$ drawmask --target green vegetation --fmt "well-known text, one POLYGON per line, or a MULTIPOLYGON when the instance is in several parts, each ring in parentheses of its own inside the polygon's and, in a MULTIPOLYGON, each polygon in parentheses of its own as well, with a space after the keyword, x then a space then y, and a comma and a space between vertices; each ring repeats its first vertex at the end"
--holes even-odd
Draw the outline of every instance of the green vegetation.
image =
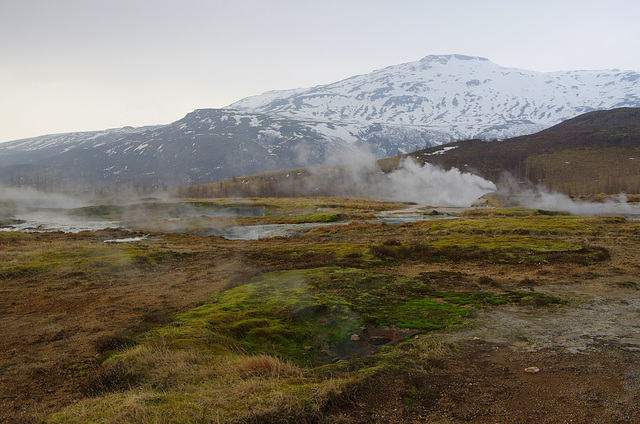
POLYGON ((442 237, 431 243, 432 247, 441 248, 455 246, 464 249, 475 248, 490 250, 504 250, 525 249, 530 251, 541 252, 579 251, 582 246, 558 240, 524 235, 516 235, 484 236, 474 234, 468 235, 456 234, 442 237))
POLYGON ((326 244, 300 245, 284 246, 274 248, 266 249, 257 254, 251 255, 251 258, 263 265, 267 265, 267 267, 277 269, 300 269, 334 265, 367 267, 378 264, 382 264, 382 262, 374 257, 369 250, 369 246, 365 244, 343 243, 328 243, 326 244))
POLYGON ((309 268, 333 265, 367 267, 381 266, 400 261, 417 261, 431 263, 437 262, 484 261, 492 263, 535 263, 568 262, 586 264, 605 260, 609 258, 608 252, 601 248, 587 247, 560 240, 527 235, 486 235, 462 233, 447 235, 426 243, 387 243, 380 245, 371 245, 347 243, 331 243, 314 245, 290 246, 267 249, 251 258, 276 269, 309 268))
MULTIPOLYGON (((498 217, 450 220, 432 220, 419 223, 419 227, 425 231, 433 232, 438 231, 491 235, 496 234, 517 234, 524 235, 528 234, 539 235, 577 233, 588 233, 597 232, 600 218, 596 217, 539 215, 532 211, 526 211, 524 216, 518 214, 514 217, 511 213, 498 217)), ((491 214, 502 215, 504 211, 496 214, 492 209, 491 214)))
MULTIPOLYGON (((566 304, 565 300, 535 289, 538 283, 526 277, 519 283, 506 283, 497 276, 478 276, 452 271, 461 263, 485 264, 503 267, 564 263, 585 266, 609 259, 608 250, 583 244, 613 226, 622 233, 635 224, 603 218, 581 218, 538 212, 525 215, 436 220, 394 226, 366 223, 327 227, 307 233, 304 239, 279 239, 269 243, 261 241, 245 252, 248 266, 256 270, 253 277, 242 278, 198 306, 147 326, 138 334, 101 340, 101 363, 85 384, 92 397, 51 417, 45 422, 150 422, 173 423, 226 422, 316 422, 337 397, 387 372, 412 373, 428 372, 425 361, 456 349, 433 334, 455 331, 471 324, 478 310, 508 304, 538 307, 566 304), (413 266, 421 272, 405 272, 413 266)), ((113 249, 108 245, 92 251, 46 252, 19 260, 24 269, 100 268, 102 262, 110 267, 141 266, 174 257, 172 251, 144 244, 113 249)), ((301 223, 313 218, 318 222, 338 214, 316 211, 296 216, 301 223)), ((17 263, 3 265, 0 273, 16 272, 17 263)), ((416 395, 409 386, 403 399, 408 405, 416 395)), ((623 287, 636 287, 630 283, 618 283, 623 287)))
POLYGON ((322 212, 319 211, 300 216, 287 217, 282 219, 281 222, 288 224, 309 223, 320 222, 318 223, 326 222, 324 223, 337 222, 340 218, 340 214, 333 212, 322 212))
POLYGON ((317 362, 323 344, 338 345, 347 341, 352 332, 357 330, 363 322, 350 309, 348 304, 340 297, 311 291, 303 275, 297 272, 275 272, 262 275, 241 286, 227 290, 215 296, 211 302, 176 317, 174 325, 158 330, 172 345, 184 343, 185 334, 199 334, 200 339, 199 346, 210 348, 217 352, 226 351, 240 351, 255 354, 265 353, 287 358, 297 363, 317 362), (314 349, 305 348, 314 345, 314 349))
POLYGON ((450 273, 431 274, 418 278, 401 278, 354 268, 325 267, 311 270, 272 272, 255 277, 244 284, 216 294, 210 302, 174 317, 170 324, 160 326, 140 336, 138 344, 130 348, 130 340, 116 345, 117 349, 88 380, 88 390, 96 396, 51 417, 47 422, 107 422, 117 417, 121 420, 176 422, 200 422, 204 419, 264 421, 306 419, 319 413, 334 396, 385 369, 390 370, 450 349, 427 339, 411 339, 400 343, 397 348, 382 349, 367 361, 352 360, 352 366, 345 366, 346 361, 333 362, 344 355, 357 357, 363 346, 371 351, 368 340, 354 340, 352 334, 367 338, 365 326, 416 329, 422 332, 456 328, 464 325, 473 309, 508 302, 545 306, 552 303, 562 303, 560 299, 534 292, 440 292, 431 288, 431 283, 442 279, 450 281, 463 276, 450 273))
POLYGON ((624 281, 622 282, 606 282, 604 283, 609 284, 617 286, 622 288, 626 288, 639 289, 639 287, 637 283, 630 281, 624 281))
POLYGON ((320 364, 344 355, 353 348, 350 335, 361 332, 362 325, 383 326, 394 326, 425 331, 453 328, 463 325, 469 307, 480 307, 494 303, 519 302, 524 296, 513 294, 493 296, 489 292, 478 296, 471 293, 444 293, 433 290, 416 280, 397 281, 390 276, 357 269, 328 267, 311 270, 273 272, 262 275, 241 286, 230 289, 215 296, 211 302, 175 317, 173 324, 156 330, 170 346, 181 347, 186 343, 219 353, 244 352, 251 354, 265 353, 285 358, 300 365, 320 364))
POLYGON ((18 232, 12 231, 0 231, 0 244, 4 243, 15 242, 19 240, 29 239, 29 235, 25 233, 18 232))
MULTIPOLYGON (((62 249, 54 245, 40 252, 25 255, 0 263, 0 277, 8 278, 45 273, 58 273, 89 272, 99 274, 106 274, 131 270, 181 256, 181 254, 153 249, 143 245, 115 245, 103 244, 92 248, 62 249)), ((0 233, 0 242, 4 239, 16 240, 28 236, 17 233, 0 233)))

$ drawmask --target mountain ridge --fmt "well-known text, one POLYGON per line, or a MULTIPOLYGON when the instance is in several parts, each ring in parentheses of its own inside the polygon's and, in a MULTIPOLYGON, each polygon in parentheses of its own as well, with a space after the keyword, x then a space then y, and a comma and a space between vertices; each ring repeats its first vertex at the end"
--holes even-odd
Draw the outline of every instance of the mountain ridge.
POLYGON ((428 126, 430 130, 448 133, 453 139, 470 138, 503 138, 532 133, 583 113, 593 110, 640 106, 639 72, 633 71, 560 71, 547 73, 502 67, 485 58, 461 55, 431 55, 417 61, 386 67, 367 74, 354 76, 337 82, 305 89, 285 90, 280 95, 276 92, 246 98, 230 104, 228 108, 254 112, 271 113, 296 119, 337 120, 362 124, 373 122, 417 127, 428 126), (350 104, 346 106, 339 101, 349 97, 350 104), (612 93, 615 84, 618 90, 612 93))
POLYGON ((425 56, 420 61, 391 66, 326 85, 270 92, 240 100, 223 109, 197 109, 171 124, 88 132, 49 135, 0 144, 0 183, 13 185, 54 184, 82 187, 119 184, 174 187, 222 180, 235 176, 293 168, 337 163, 367 151, 380 159, 469 138, 499 139, 534 133, 590 110, 623 106, 640 107, 640 73, 633 71, 564 71, 545 73, 500 67, 487 59, 461 55, 425 56))

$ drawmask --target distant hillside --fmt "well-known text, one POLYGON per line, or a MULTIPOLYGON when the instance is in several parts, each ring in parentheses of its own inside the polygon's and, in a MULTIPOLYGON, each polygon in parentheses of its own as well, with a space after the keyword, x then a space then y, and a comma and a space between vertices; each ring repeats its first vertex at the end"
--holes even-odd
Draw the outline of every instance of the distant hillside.
POLYGON ((495 182, 499 181, 505 171, 521 181, 530 181, 569 195, 612 194, 623 192, 636 194, 640 193, 640 108, 623 108, 610 111, 598 111, 585 114, 535 134, 491 143, 476 140, 459 142, 448 145, 445 151, 441 148, 425 149, 410 154, 420 160, 448 168, 455 167, 462 170, 468 170, 495 182))
POLYGON ((192 112, 172 124, 134 129, 118 129, 95 132, 52 135, 0 144, 0 182, 16 186, 38 185, 41 189, 59 185, 101 188, 121 184, 156 187, 162 185, 172 187, 194 183, 215 181, 250 172, 261 172, 298 166, 302 162, 314 165, 323 163, 327 154, 331 154, 333 148, 340 150, 345 146, 331 142, 299 121, 265 115, 218 109, 205 109, 192 112))
POLYGON ((250 196, 348 195, 367 194, 366 183, 375 184, 381 172, 387 174, 397 169, 401 162, 410 157, 422 164, 428 163, 448 170, 454 168, 479 176, 498 184, 507 173, 513 176, 517 181, 538 184, 569 195, 616 194, 622 192, 630 194, 640 194, 640 108, 622 108, 609 111, 590 112, 535 134, 501 141, 488 142, 479 140, 460 141, 378 161, 377 166, 326 167, 309 169, 303 168, 248 176, 209 184, 186 187, 181 190, 183 195, 198 197, 212 197, 233 195, 250 196))

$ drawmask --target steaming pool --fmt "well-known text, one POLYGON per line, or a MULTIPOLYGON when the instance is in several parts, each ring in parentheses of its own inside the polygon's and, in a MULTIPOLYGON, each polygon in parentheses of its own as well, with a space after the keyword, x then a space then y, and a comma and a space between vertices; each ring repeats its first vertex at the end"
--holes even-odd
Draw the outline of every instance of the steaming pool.
MULTIPOLYGON (((153 225, 171 233, 192 233, 211 236, 220 236, 229 240, 254 240, 273 237, 294 237, 311 229, 326 226, 347 225, 348 222, 251 225, 221 225, 215 218, 235 216, 243 216, 234 210, 234 215, 222 215, 210 214, 206 216, 194 216, 190 214, 176 217, 154 217, 153 225), (192 222, 197 219, 197 223, 192 222)), ((88 217, 72 213, 73 209, 53 208, 30 209, 13 213, 0 221, 0 231, 41 232, 53 232, 76 233, 84 231, 96 231, 108 229, 141 230, 141 223, 139 219, 132 221, 88 217)), ((459 217, 440 213, 432 215, 421 213, 411 213, 397 214, 398 210, 382 214, 369 222, 383 222, 391 225, 395 225, 432 219, 454 219, 459 217)), ((106 240, 106 242, 137 242, 146 240, 146 237, 134 237, 122 239, 106 240)), ((245 212, 245 216, 257 216, 255 211, 245 212)))
MULTIPOLYGON (((311 229, 326 226, 347 225, 348 222, 284 224, 237 225, 233 222, 233 217, 242 216, 259 216, 264 213, 264 208, 244 208, 240 210, 229 210, 224 213, 211 212, 201 215, 190 213, 180 213, 175 216, 152 216, 145 220, 140 218, 119 220, 85 216, 71 212, 75 209, 53 208, 30 208, 0 217, 0 231, 41 232, 54 232, 75 233, 83 231, 96 231, 108 229, 136 230, 146 232, 188 233, 211 236, 220 236, 229 240, 254 240, 273 237, 295 237, 311 229), (228 217, 228 222, 219 221, 228 217)), ((456 219, 461 217, 462 212, 469 208, 427 208, 417 205, 403 210, 382 212, 368 222, 386 223, 393 225, 429 220, 456 219)), ((146 237, 133 237, 104 241, 108 242, 141 242, 149 239, 146 237)), ((640 210, 632 214, 620 214, 630 221, 640 221, 640 210)))
POLYGON ((69 215, 68 210, 56 208, 57 209, 41 209, 22 212, 17 213, 11 216, 11 221, 0 227, 0 231, 44 232, 56 232, 75 233, 83 231, 94 231, 103 230, 107 228, 121 228, 118 222, 109 220, 85 218, 69 215))

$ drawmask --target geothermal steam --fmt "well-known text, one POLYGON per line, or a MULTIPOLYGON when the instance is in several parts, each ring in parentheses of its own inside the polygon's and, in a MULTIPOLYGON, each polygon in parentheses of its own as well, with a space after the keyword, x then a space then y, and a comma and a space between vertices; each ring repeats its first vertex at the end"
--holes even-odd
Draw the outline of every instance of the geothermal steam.
POLYGON ((330 184, 329 193, 333 195, 364 196, 380 200, 411 202, 424 205, 469 207, 480 197, 487 193, 497 191, 494 183, 472 174, 463 172, 455 168, 444 170, 436 166, 427 163, 422 166, 411 158, 406 159, 401 162, 398 169, 386 174, 381 171, 374 156, 366 152, 360 152, 358 159, 349 161, 349 165, 343 165, 337 169, 333 167, 316 169, 314 182, 319 185, 330 184))
POLYGON ((6 204, 10 204, 19 209, 26 208, 66 208, 66 209, 86 206, 87 203, 77 198, 57 193, 47 193, 39 191, 29 187, 16 188, 10 187, 0 187, 0 201, 6 204))
POLYGON ((452 168, 446 171, 436 166, 427 163, 421 166, 413 160, 404 160, 398 169, 388 174, 384 190, 386 199, 397 201, 407 201, 425 205, 454 206, 468 207, 480 197, 487 193, 497 190, 495 184, 476 175, 462 172, 456 168, 452 168))
POLYGON ((397 169, 387 174, 381 171, 373 154, 366 151, 357 151, 357 157, 343 157, 342 160, 351 164, 341 167, 342 175, 338 178, 325 168, 316 175, 319 180, 332 181, 334 186, 330 191, 336 195, 360 195, 382 200, 412 202, 423 205, 468 207, 485 194, 498 191, 516 205, 531 209, 540 209, 566 211, 575 215, 594 215, 615 214, 636 215, 640 214, 639 206, 628 204, 626 196, 622 194, 602 202, 594 202, 575 200, 565 195, 540 186, 522 186, 513 177, 505 175, 497 187, 494 183, 474 174, 463 172, 456 168, 445 170, 428 163, 421 165, 411 158, 402 161, 397 169))

